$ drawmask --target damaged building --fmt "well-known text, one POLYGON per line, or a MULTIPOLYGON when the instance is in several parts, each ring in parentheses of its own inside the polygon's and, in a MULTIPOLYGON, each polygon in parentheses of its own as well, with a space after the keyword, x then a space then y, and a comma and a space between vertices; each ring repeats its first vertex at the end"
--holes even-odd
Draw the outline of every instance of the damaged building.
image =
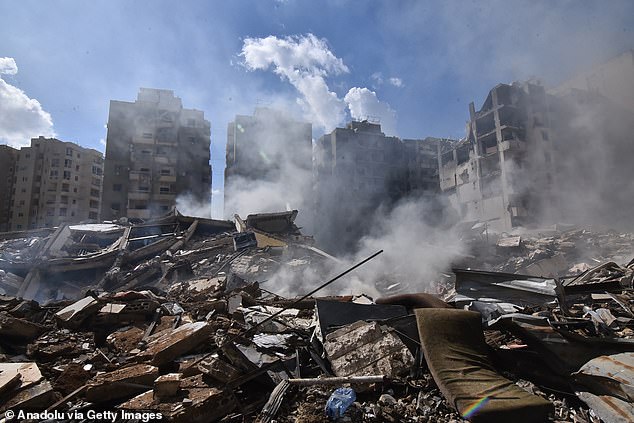
POLYGON ((6 145, 0 145, 0 231, 5 232, 9 230, 9 220, 11 212, 11 201, 14 178, 15 167, 18 151, 18 150, 6 145))
POLYGON ((408 196, 435 198, 439 191, 438 149, 451 141, 432 138, 417 140, 386 136, 381 130, 381 124, 365 121, 352 121, 344 128, 338 128, 318 139, 314 155, 314 176, 316 239, 326 247, 349 251, 363 234, 358 223, 358 215, 370 217, 375 209, 381 204, 390 205, 408 196), (319 228, 330 228, 327 232, 319 233, 319 228), (332 226, 338 230, 332 231, 332 226))
POLYGON ((463 219, 485 222, 494 230, 507 231, 519 226, 528 226, 536 222, 537 212, 544 203, 552 202, 554 198, 552 191, 555 177, 553 157, 553 135, 550 128, 549 99, 542 85, 527 83, 499 84, 490 91, 482 107, 477 112, 472 102, 469 107, 470 113, 466 138, 443 151, 440 158, 440 183, 442 191, 463 219))
POLYGON ((201 210, 207 208, 211 214, 210 122, 206 120, 202 111, 183 108, 181 99, 169 90, 141 88, 134 102, 111 100, 107 128, 102 211, 102 219, 109 220, 125 217, 148 218, 162 215, 174 208, 178 195, 187 195, 191 201, 199 204, 201 210))
POLYGON ((76 144, 51 138, 40 137, 32 139, 30 147, 21 148, 16 158, 9 226, 11 231, 17 231, 47 227, 51 228, 67 223, 91 220, 96 222, 100 217, 103 172, 103 155, 95 150, 81 147, 76 144))
MULTIPOLYGON (((310 175, 312 170, 312 124, 295 120, 282 111, 264 107, 257 107, 252 116, 238 115, 228 125, 227 134, 224 203, 225 215, 230 216, 239 211, 240 191, 253 185, 264 183, 273 183, 282 192, 310 190, 310 186, 303 186, 307 179, 302 175, 310 175)), ((285 209, 287 199, 281 198, 278 204, 273 204, 274 210, 285 209)))

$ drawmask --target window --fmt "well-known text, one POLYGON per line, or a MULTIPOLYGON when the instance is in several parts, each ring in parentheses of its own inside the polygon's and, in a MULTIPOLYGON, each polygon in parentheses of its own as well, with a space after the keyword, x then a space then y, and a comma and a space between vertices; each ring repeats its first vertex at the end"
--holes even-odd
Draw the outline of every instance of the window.
POLYGON ((122 191, 122 184, 113 184, 113 191, 118 192, 122 191))
POLYGON ((26 193, 26 189, 24 188, 22 188, 21 191, 22 193, 26 193))
POLYGON ((111 209, 117 211, 121 210, 120 209, 120 203, 111 203, 111 209))
POLYGON ((59 167, 59 158, 55 158, 51 160, 51 167, 59 167))
POLYGON ((92 189, 91 190, 90 195, 93 197, 99 197, 100 192, 98 191, 100 190, 92 189))
POLYGON ((169 169, 161 169, 161 175, 166 175, 164 176, 171 175, 171 170, 169 169))
POLYGON ((138 188, 139 191, 147 192, 149 191, 149 187, 147 186, 141 186, 141 184, 138 188))
POLYGON ((102 170, 101 167, 97 166, 92 166, 92 173, 95 175, 100 175, 102 174, 102 170))
POLYGON ((92 180, 92 185, 96 186, 100 186, 101 184, 101 180, 98 178, 93 177, 92 180))
POLYGON ((61 204, 68 204, 68 196, 61 196, 60 199, 61 204))
POLYGON ((75 176, 75 181, 78 181, 78 176, 75 176))
POLYGON ((98 217, 97 212, 89 212, 89 219, 97 220, 98 217))
POLYGON ((50 177, 55 178, 59 177, 58 176, 58 171, 56 170, 51 170, 50 173, 50 177))
POLYGON ((23 182, 27 182, 28 181, 28 177, 23 177, 22 180, 23 182))
POLYGON ((59 216, 66 216, 67 214, 67 209, 65 208, 60 208, 59 211, 59 216))
POLYGON ((25 205, 25 200, 20 200, 19 205, 21 206, 25 205))
POLYGON ((69 184, 64 183, 63 185, 62 183, 62 187, 61 191, 64 192, 69 192, 69 184))
POLYGON ((72 160, 69 159, 65 159, 64 162, 64 167, 67 168, 72 168, 72 160))
POLYGON ((98 208, 99 206, 99 202, 94 200, 91 200, 89 204, 89 207, 92 208, 98 208))
POLYGON ((170 193, 171 189, 171 186, 169 185, 161 185, 160 188, 160 193, 170 193))
POLYGON ((549 139, 548 132, 544 130, 541 131, 543 140, 544 140, 548 141, 549 139))
POLYGON ((120 165, 115 165, 114 170, 115 175, 119 175, 122 171, 122 166, 120 165))
POLYGON ((151 170, 148 168, 140 168, 140 172, 148 172, 151 170))
POLYGON ((187 126, 191 127, 195 127, 196 125, 196 120, 194 119, 187 119, 187 126))
POLYGON ((76 169, 75 167, 76 171, 78 171, 80 170, 80 166, 78 165, 76 165, 76 169))
POLYGON ((18 215, 18 217, 22 217, 25 215, 21 212, 19 212, 18 215))
POLYGON ((47 209, 47 216, 54 216, 54 209, 47 209))
POLYGON ((64 171, 63 174, 63 179, 70 180, 71 178, 71 172, 69 171, 64 171))
POLYGON ((66 148, 66 154, 67 156, 71 156, 72 158, 73 152, 72 148, 68 147, 70 148, 66 148))
POLYGON ((151 139, 153 136, 153 134, 151 133, 143 133, 142 137, 146 139, 151 139))

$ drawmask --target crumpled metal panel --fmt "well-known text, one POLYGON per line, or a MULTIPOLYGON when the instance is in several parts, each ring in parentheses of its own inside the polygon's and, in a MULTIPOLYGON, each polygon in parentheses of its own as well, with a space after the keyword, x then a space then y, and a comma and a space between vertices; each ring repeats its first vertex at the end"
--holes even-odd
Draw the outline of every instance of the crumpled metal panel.
POLYGON ((604 423, 630 423, 634 421, 634 404, 609 396, 599 396, 586 392, 577 392, 576 394, 578 398, 585 402, 604 423))
POLYGON ((595 393, 604 394, 614 396, 626 401, 634 401, 634 353, 622 353, 608 356, 601 356, 591 360, 581 367, 579 371, 574 374, 574 378, 576 382, 588 387, 595 393))

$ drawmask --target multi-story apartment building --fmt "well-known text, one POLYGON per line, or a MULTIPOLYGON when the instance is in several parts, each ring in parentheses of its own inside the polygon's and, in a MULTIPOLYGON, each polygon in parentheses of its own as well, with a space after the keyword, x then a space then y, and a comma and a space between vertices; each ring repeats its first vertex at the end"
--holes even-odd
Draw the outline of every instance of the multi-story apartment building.
POLYGON ((402 140, 396 137, 385 136, 379 124, 363 121, 352 121, 344 128, 337 128, 317 141, 314 162, 315 190, 315 218, 316 236, 322 245, 332 250, 349 251, 362 234, 364 226, 360 219, 371 215, 381 204, 392 204, 407 196, 424 196, 439 193, 438 166, 438 151, 441 140, 430 138, 423 140, 402 140), (321 232, 319 228, 335 228, 321 232))
POLYGON ((102 218, 109 220, 121 217, 148 218, 164 214, 175 207, 177 196, 183 196, 184 201, 195 203, 197 210, 204 210, 203 217, 210 217, 211 210, 210 122, 205 120, 203 111, 183 108, 181 100, 169 90, 141 88, 135 102, 115 101, 110 102, 106 148, 102 209, 102 218))
POLYGON ((9 220, 11 209, 11 200, 14 176, 15 166, 18 150, 6 145, 0 145, 0 232, 4 232, 9 230, 9 220))
POLYGON ((236 198, 241 188, 253 186, 253 182, 262 181, 273 182, 279 189, 280 199, 277 210, 284 210, 289 191, 310 189, 310 186, 303 188, 296 187, 298 183, 309 182, 312 166, 312 127, 310 123, 297 121, 287 116, 283 111, 258 106, 252 116, 238 115, 228 125, 226 151, 225 186, 224 194, 225 200, 225 215, 230 218, 236 211, 236 198), (296 171, 309 176, 307 179, 297 175, 296 171), (298 177, 293 178, 289 173, 298 177))
POLYGON ((487 222, 491 228, 503 231, 518 226, 529 225, 537 218, 542 204, 554 201, 552 193, 555 176, 552 153, 553 136, 550 123, 549 100, 543 86, 531 83, 499 84, 491 90, 481 109, 476 112, 472 102, 469 107, 471 118, 467 125, 467 135, 465 139, 449 148, 445 148, 441 156, 440 173, 441 190, 448 195, 450 201, 465 220, 476 220, 487 222))
POLYGON ((31 139, 31 146, 21 148, 17 155, 11 203, 10 230, 22 230, 57 226, 63 223, 72 223, 90 220, 95 221, 99 219, 100 203, 103 172, 103 155, 95 150, 81 147, 73 143, 50 138, 39 137, 31 139))

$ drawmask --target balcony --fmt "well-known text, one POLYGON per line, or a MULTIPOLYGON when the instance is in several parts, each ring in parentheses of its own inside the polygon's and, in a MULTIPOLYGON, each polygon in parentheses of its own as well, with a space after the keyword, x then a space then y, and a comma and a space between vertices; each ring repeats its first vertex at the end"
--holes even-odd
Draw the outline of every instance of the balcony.
POLYGON ((150 192, 144 191, 130 191, 128 194, 128 199, 131 200, 149 200, 150 198, 150 192))

